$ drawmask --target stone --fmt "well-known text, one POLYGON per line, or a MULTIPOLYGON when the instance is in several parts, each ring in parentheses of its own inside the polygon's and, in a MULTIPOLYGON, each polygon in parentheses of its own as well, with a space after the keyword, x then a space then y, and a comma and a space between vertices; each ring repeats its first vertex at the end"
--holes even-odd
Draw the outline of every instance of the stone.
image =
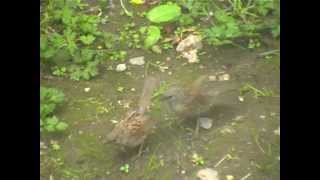
POLYGON ((197 49, 193 49, 191 50, 182 52, 182 57, 186 58, 187 60, 188 58, 188 62, 191 63, 198 63, 199 61, 199 59, 197 53, 198 50, 197 49))
POLYGON ((129 59, 129 63, 133 65, 140 65, 138 66, 143 65, 145 64, 144 57, 145 56, 139 56, 141 57, 136 57, 129 59))
POLYGON ((209 81, 216 81, 217 79, 218 78, 214 75, 210 75, 212 76, 209 76, 209 81))
POLYGON ((230 75, 228 74, 225 74, 221 75, 218 77, 219 81, 225 81, 230 80, 230 75))
POLYGON ((196 35, 189 35, 188 37, 181 41, 178 45, 176 49, 176 51, 181 53, 183 58, 189 59, 188 60, 188 62, 191 63, 195 63, 199 62, 198 53, 197 55, 198 50, 202 48, 203 46, 201 42, 201 37, 196 35))
POLYGON ((213 120, 209 118, 203 117, 202 117, 198 119, 199 121, 200 127, 204 128, 205 129, 210 129, 212 126, 212 122, 213 120))
POLYGON ((275 131, 274 129, 274 134, 280 136, 280 127, 278 127, 275 131))
POLYGON ((202 47, 201 39, 200 36, 192 35, 192 34, 190 35, 179 43, 176 49, 177 52, 180 52, 185 51, 189 49, 201 49, 202 47))
POLYGON ((206 169, 202 169, 198 171, 197 176, 200 180, 219 180, 218 173, 217 171, 210 168, 204 168, 206 169))
POLYGON ((116 71, 119 72, 125 71, 127 69, 126 64, 118 64, 116 68, 116 71))

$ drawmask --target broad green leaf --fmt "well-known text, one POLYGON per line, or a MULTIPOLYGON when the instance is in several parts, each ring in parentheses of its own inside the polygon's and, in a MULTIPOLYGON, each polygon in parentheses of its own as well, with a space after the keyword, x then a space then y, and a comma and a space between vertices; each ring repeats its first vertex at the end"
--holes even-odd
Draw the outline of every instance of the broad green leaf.
POLYGON ((56 125, 59 121, 57 117, 55 116, 51 117, 46 119, 48 125, 56 125))
POLYGON ((95 41, 95 36, 88 34, 90 35, 84 35, 80 36, 80 38, 81 42, 87 45, 91 45, 89 44, 93 43, 94 39, 95 41))
POLYGON ((171 21, 175 19, 181 15, 181 7, 176 4, 166 4, 164 5, 160 5, 152 9, 148 12, 146 16, 151 22, 158 23, 166 22, 171 21))
POLYGON ((68 126, 69 125, 63 122, 59 122, 56 126, 56 129, 60 131, 62 131, 66 129, 67 129, 68 126))
POLYGON ((161 34, 160 29, 156 26, 149 26, 147 30, 147 36, 144 42, 145 49, 146 48, 148 48, 157 43, 160 38, 161 38, 161 34))

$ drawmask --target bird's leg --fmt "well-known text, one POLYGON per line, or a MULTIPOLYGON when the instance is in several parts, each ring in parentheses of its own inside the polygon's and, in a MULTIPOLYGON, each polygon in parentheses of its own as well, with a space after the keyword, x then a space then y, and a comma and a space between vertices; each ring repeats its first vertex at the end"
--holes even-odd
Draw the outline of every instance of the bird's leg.
POLYGON ((139 148, 138 155, 140 157, 142 153, 144 144, 144 141, 140 146, 139 148))
POLYGON ((195 133, 195 137, 198 137, 199 132, 199 128, 200 124, 199 125, 200 121, 199 123, 199 118, 197 118, 196 123, 195 133))

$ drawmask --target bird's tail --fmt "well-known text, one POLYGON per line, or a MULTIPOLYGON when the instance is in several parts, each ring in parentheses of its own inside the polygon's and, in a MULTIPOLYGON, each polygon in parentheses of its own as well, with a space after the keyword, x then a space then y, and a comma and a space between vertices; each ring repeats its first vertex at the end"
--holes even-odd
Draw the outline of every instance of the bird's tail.
POLYGON ((206 75, 203 75, 201 76, 194 81, 191 85, 189 91, 190 89, 190 94, 191 96, 195 96, 195 97, 201 94, 200 91, 201 93, 200 89, 201 91, 201 86, 203 82, 207 77, 206 75))
POLYGON ((139 106, 139 113, 143 114, 148 106, 150 105, 153 92, 158 86, 159 84, 159 79, 156 78, 152 76, 148 76, 150 77, 146 77, 144 84, 143 90, 141 96, 140 95, 139 106))

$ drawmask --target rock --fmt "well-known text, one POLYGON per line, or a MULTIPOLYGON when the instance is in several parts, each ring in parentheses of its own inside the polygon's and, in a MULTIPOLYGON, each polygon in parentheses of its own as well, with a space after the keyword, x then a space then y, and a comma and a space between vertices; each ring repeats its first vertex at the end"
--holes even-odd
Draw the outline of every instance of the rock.
POLYGON ((118 64, 116 68, 116 71, 119 72, 125 71, 127 69, 126 64, 118 64))
POLYGON ((234 176, 230 175, 226 175, 226 179, 229 180, 234 180, 235 179, 234 176))
POLYGON ((213 120, 209 118, 203 117, 202 117, 198 119, 200 124, 200 128, 201 127, 205 129, 210 129, 212 126, 212 122, 213 120))
POLYGON ((86 92, 89 92, 90 90, 90 88, 84 88, 85 93, 86 92))
POLYGON ((264 115, 260 115, 259 118, 264 119, 267 117, 264 115))
POLYGON ((225 74, 221 75, 218 77, 219 81, 225 81, 230 80, 230 75, 228 74, 225 74))
POLYGON ((216 81, 217 79, 215 75, 211 75, 210 77, 209 75, 209 81, 216 81))
POLYGON ((178 45, 176 49, 177 52, 181 52, 183 57, 187 59, 189 63, 195 63, 199 62, 199 59, 197 54, 198 50, 202 48, 202 45, 200 36, 193 35, 189 35, 186 39, 182 40, 178 45))
POLYGON ((129 60, 130 64, 135 65, 144 65, 145 64, 144 57, 145 56, 139 56, 141 57, 136 57, 132 58, 129 60))
POLYGON ((217 171, 210 168, 205 168, 207 169, 202 169, 198 171, 197 176, 200 180, 219 180, 218 173, 217 171))
POLYGON ((277 135, 281 136, 280 135, 280 127, 277 128, 279 129, 274 130, 274 134, 277 135))
POLYGON ((242 102, 244 101, 244 97, 240 96, 239 95, 238 99, 241 103, 242 102))
POLYGON ((189 49, 201 49, 202 47, 201 39, 200 36, 193 35, 189 35, 188 37, 181 41, 178 45, 176 49, 177 52, 180 52, 185 51, 189 49))
POLYGON ((186 58, 187 60, 188 58, 188 62, 191 63, 198 63, 199 61, 199 59, 197 53, 197 49, 193 49, 191 50, 182 52, 182 57, 186 58))

